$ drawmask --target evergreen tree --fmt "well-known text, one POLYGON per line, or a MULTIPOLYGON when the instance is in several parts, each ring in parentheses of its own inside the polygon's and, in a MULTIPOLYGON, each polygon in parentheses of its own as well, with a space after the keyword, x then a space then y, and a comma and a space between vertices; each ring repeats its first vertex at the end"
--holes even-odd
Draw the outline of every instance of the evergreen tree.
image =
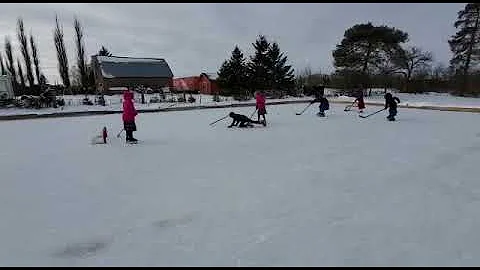
POLYGON ((365 24, 358 24, 346 30, 343 38, 340 44, 338 44, 333 52, 334 61, 334 65, 339 73, 349 73, 355 76, 361 75, 364 79, 363 84, 367 85, 369 74, 384 63, 391 54, 401 50, 400 43, 408 42, 408 34, 400 30, 384 26, 374 26, 370 23, 365 24))
POLYGON ((255 43, 252 44, 255 50, 255 53, 253 57, 251 57, 250 61, 247 65, 247 72, 248 76, 249 88, 254 91, 257 90, 266 90, 272 87, 271 68, 273 65, 268 55, 270 48, 270 44, 267 40, 265 36, 259 35, 255 43))
POLYGON ((98 53, 99 56, 109 56, 109 57, 113 55, 111 54, 103 45, 98 53))
POLYGON ((469 87, 469 72, 473 66, 477 64, 480 59, 480 48, 479 43, 480 37, 479 32, 480 4, 476 3, 468 3, 463 10, 459 11, 458 14, 457 19, 454 25, 458 30, 456 34, 449 40, 450 49, 453 53, 453 57, 450 62, 452 66, 457 69, 463 78, 460 89, 461 93, 467 91, 469 87))
POLYGON ((271 46, 268 52, 269 62, 271 65, 269 68, 269 72, 271 75, 269 84, 272 86, 273 90, 292 90, 295 86, 295 81, 294 70, 291 65, 286 65, 287 57, 281 52, 278 44, 275 41, 271 46))
POLYGON ((225 90, 225 94, 237 96, 241 96, 245 93, 247 76, 246 71, 246 65, 244 56, 238 46, 235 47, 229 60, 224 61, 218 73, 219 78, 217 80, 221 88, 225 90))

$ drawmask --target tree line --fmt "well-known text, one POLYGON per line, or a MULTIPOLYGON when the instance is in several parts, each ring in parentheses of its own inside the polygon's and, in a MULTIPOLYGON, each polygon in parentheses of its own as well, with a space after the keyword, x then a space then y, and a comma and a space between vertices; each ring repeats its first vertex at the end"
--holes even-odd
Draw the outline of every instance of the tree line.
MULTIPOLYGON (((21 57, 16 57, 12 45, 12 41, 9 36, 5 36, 5 44, 4 53, 0 52, 0 74, 5 75, 10 74, 15 95, 39 95, 46 89, 48 81, 42 71, 39 56, 38 47, 32 32, 27 35, 25 29, 23 18, 19 17, 17 20, 17 38, 19 42, 19 49, 21 57)), ((95 84, 93 70, 86 58, 85 51, 84 33, 83 28, 78 18, 74 17, 73 25, 75 30, 76 58, 76 62, 73 66, 69 66, 69 61, 67 55, 67 51, 64 40, 64 34, 63 27, 60 22, 58 16, 56 16, 53 32, 53 40, 56 50, 58 71, 63 85, 63 89, 72 94, 86 94, 93 93, 95 84)), ((112 55, 103 45, 99 53, 101 55, 112 55)))
MULTIPOLYGON (((259 35, 253 46, 255 51, 253 56, 246 58, 238 46, 235 46, 230 58, 224 61, 218 72, 218 82, 225 95, 248 96, 256 90, 266 90, 278 95, 288 94, 295 95, 316 84, 321 84, 333 88, 350 89, 358 87, 369 88, 396 88, 403 92, 444 91, 452 91, 458 95, 480 95, 480 73, 478 67, 480 59, 479 34, 480 4, 468 3, 457 15, 454 25, 458 31, 447 40, 453 56, 448 66, 441 63, 435 63, 432 53, 416 46, 405 46, 409 39, 408 33, 394 27, 384 25, 376 26, 371 23, 357 24, 347 29, 341 41, 332 52, 335 70, 332 74, 312 74, 311 69, 306 69, 295 76, 293 67, 287 63, 288 59, 286 53, 282 52, 277 42, 270 43, 265 36, 259 35)), ((0 74, 10 73, 16 95, 29 94, 37 95, 46 88, 47 81, 42 71, 37 42, 32 32, 26 33, 23 19, 17 18, 17 38, 19 42, 19 53, 15 55, 10 36, 6 36, 4 52, 0 51, 0 74)), ((63 27, 56 15, 53 33, 53 40, 56 50, 58 69, 64 88, 74 94, 79 93, 94 93, 94 82, 93 69, 86 59, 83 27, 78 18, 74 17, 73 26, 75 30, 76 63, 70 68, 65 45, 63 27)), ((98 55, 112 55, 103 45, 98 55)))
MULTIPOLYGON (((375 26, 370 22, 355 25, 345 30, 342 40, 331 53, 334 61, 335 72, 328 74, 312 74, 311 68, 307 67, 294 78, 293 87, 291 77, 284 72, 275 73, 274 56, 268 58, 268 43, 262 35, 254 45, 256 52, 247 65, 239 48, 235 47, 230 59, 224 62, 218 73, 223 86, 231 92, 246 91, 243 89, 267 89, 278 90, 289 89, 288 93, 295 95, 309 90, 316 85, 321 84, 331 88, 351 90, 361 87, 365 89, 372 88, 396 88, 403 92, 419 93, 424 91, 451 92, 455 94, 465 96, 480 95, 480 73, 478 69, 478 64, 480 60, 479 34, 480 4, 474 3, 467 3, 463 9, 458 12, 454 25, 457 31, 448 41, 453 56, 448 66, 434 61, 434 57, 432 53, 417 46, 405 45, 409 40, 409 34, 397 28, 384 25, 375 26)), ((286 55, 282 55, 282 60, 286 59, 286 55)), ((277 49, 279 44, 274 43, 277 49)))
POLYGON ((252 43, 255 53, 247 59, 237 45, 232 52, 230 59, 224 61, 219 70, 217 82, 222 90, 222 95, 231 95, 240 99, 248 98, 255 90, 272 91, 272 95, 282 91, 288 92, 294 89, 295 85, 295 81, 294 70, 292 66, 287 64, 287 56, 281 51, 277 42, 270 43, 264 35, 259 35, 256 41, 252 43))

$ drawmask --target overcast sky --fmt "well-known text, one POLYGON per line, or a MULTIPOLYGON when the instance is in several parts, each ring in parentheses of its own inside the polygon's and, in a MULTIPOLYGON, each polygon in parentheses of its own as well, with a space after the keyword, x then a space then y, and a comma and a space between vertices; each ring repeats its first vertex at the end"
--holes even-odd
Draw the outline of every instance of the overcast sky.
MULTIPOLYGON (((331 4, 316 3, 312 4, 193 4, 189 3, 170 4, 0 4, 0 33, 4 36, 9 35, 14 44, 15 54, 20 57, 16 35, 16 18, 22 15, 27 33, 31 30, 38 43, 41 67, 50 83, 59 80, 56 53, 53 41, 53 31, 56 13, 58 14, 64 28, 66 46, 71 65, 74 65, 75 53, 73 21, 74 15, 78 16, 84 28, 86 52, 89 57, 97 52, 103 44, 115 55, 122 56, 163 58, 169 63, 175 77, 197 75, 201 72, 216 72, 223 61, 229 57, 235 45, 239 46, 246 56, 252 55, 252 44, 259 34, 264 34, 269 41, 276 41, 287 55, 290 63, 298 72, 308 66, 315 72, 328 72, 333 71, 332 51, 341 40, 346 29, 357 23, 365 23, 370 21, 375 25, 385 24, 406 31, 409 35, 411 44, 433 52, 436 60, 447 64, 451 56, 447 41, 450 35, 456 33, 453 24, 458 11, 465 6, 460 3, 401 4, 381 4, 373 3, 353 4, 349 3, 331 4)), ((4 54, 4 37, 0 38, 0 49, 4 54)))

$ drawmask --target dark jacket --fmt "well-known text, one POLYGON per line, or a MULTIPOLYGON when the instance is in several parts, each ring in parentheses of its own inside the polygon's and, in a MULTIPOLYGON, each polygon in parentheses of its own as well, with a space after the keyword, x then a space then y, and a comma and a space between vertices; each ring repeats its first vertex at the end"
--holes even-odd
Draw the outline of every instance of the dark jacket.
POLYGON ((246 116, 241 114, 232 113, 231 112, 229 116, 235 121, 244 122, 251 122, 252 120, 246 116))
POLYGON ((318 102, 320 103, 320 108, 324 110, 329 110, 329 104, 328 100, 324 97, 317 97, 312 101, 311 102, 312 104, 318 102))
POLYGON ((400 101, 398 97, 395 97, 393 96, 389 93, 388 92, 385 96, 385 109, 389 108, 395 110, 397 109, 397 104, 401 102, 400 101))

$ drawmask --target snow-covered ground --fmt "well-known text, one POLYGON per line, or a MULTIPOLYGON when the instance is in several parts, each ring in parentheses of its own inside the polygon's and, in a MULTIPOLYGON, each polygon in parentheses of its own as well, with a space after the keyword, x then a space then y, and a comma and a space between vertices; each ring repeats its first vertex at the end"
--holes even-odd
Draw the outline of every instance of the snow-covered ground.
MULTIPOLYGON (((394 93, 401 101, 400 105, 417 106, 428 106, 449 107, 472 108, 480 108, 480 98, 474 98, 453 96, 447 93, 437 93, 429 92, 431 93, 418 94, 398 93, 394 93)), ((365 102, 384 104, 385 100, 384 101, 383 95, 376 95, 374 96, 365 98, 365 102)), ((344 97, 343 96, 332 100, 339 100, 352 101, 355 99, 351 97, 344 97)))
MULTIPOLYGON (((34 109, 6 108, 0 108, 0 115, 48 114, 60 112, 102 111, 117 111, 122 110, 122 95, 105 96, 106 102, 106 106, 92 105, 94 106, 82 105, 83 94, 76 96, 63 96, 66 102, 66 106, 62 108, 46 108, 38 110, 34 109)), ((433 93, 419 94, 414 94, 396 93, 395 95, 399 97, 401 101, 401 105, 416 106, 432 106, 451 107, 474 108, 480 108, 480 98, 473 98, 457 97, 446 94, 433 93)), ((222 102, 214 102, 212 96, 208 95, 193 95, 196 99, 195 103, 171 103, 167 102, 159 103, 148 103, 149 99, 159 94, 146 95, 145 99, 148 104, 141 104, 140 94, 135 96, 137 109, 155 109, 171 107, 184 107, 206 105, 225 105, 243 103, 252 103, 254 100, 243 102, 233 100, 231 97, 221 97, 222 102)), ((384 104, 383 93, 383 89, 373 89, 378 93, 370 97, 366 97, 365 101, 371 103, 384 104)), ((355 98, 342 96, 338 97, 329 96, 329 100, 333 102, 338 101, 353 101, 355 98)), ((311 100, 311 97, 296 98, 292 97, 283 99, 268 99, 267 102, 277 101, 300 100, 311 100)), ((334 92, 334 89, 326 89, 326 95, 334 92)), ((93 101, 95 96, 88 96, 93 101)))
MULTIPOLYGON (((397 122, 387 122, 383 113, 363 120, 353 112, 343 112, 343 104, 333 104, 326 118, 317 118, 315 107, 300 116, 294 114, 304 108, 304 104, 267 106, 269 126, 246 129, 228 129, 229 119, 209 127, 211 122, 227 114, 231 109, 220 109, 143 114, 137 117, 138 132, 134 135, 143 141, 137 145, 127 145, 115 135, 121 128, 120 115, 114 115, 1 122, 2 138, 0 142, 0 265, 71 266, 89 265, 144 266, 161 266, 282 265, 286 266, 401 265, 455 266, 480 264, 480 187, 478 163, 480 159, 480 114, 400 109, 397 122), (108 145, 89 145, 90 140, 106 124, 111 137, 108 145)), ((232 110, 249 115, 253 108, 236 108, 232 110)))

